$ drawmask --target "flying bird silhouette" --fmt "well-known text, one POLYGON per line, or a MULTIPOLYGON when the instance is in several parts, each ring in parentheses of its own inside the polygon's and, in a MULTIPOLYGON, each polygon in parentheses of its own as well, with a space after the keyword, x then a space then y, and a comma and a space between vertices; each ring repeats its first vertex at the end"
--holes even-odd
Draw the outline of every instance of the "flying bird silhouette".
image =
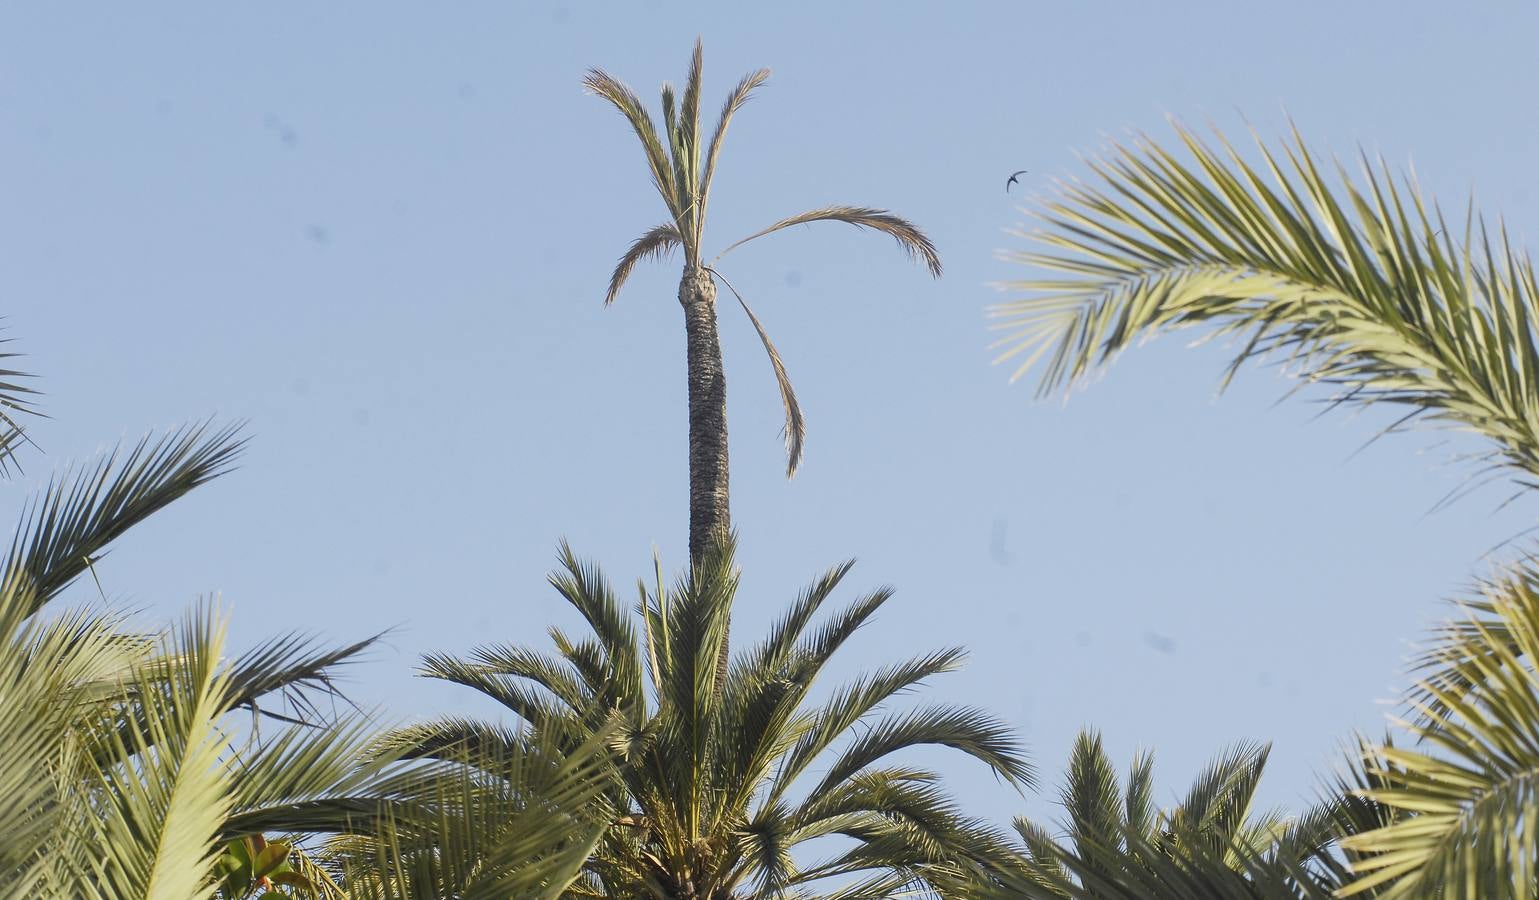
POLYGON ((1010 190, 1010 188, 1013 184, 1018 183, 1018 176, 1022 174, 1027 174, 1027 170, 1019 170, 1011 175, 1007 181, 1006 186, 1007 194, 1010 190))

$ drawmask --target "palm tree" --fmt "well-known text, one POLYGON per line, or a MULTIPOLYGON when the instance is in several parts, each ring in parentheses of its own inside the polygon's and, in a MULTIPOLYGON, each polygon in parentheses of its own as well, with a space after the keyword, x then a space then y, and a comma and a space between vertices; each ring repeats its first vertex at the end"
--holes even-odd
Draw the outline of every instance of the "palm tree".
POLYGON ((1267 745, 1239 744, 1218 757, 1200 774, 1179 804, 1169 810, 1159 810, 1154 801, 1152 756, 1143 753, 1134 758, 1124 787, 1096 732, 1081 732, 1072 749, 1062 803, 1068 815, 1065 844, 1054 837, 1048 828, 1022 817, 1014 825, 1024 844, 1027 869, 1057 897, 1095 897, 1118 896, 1107 887, 1135 872, 1157 873, 1162 865, 1192 874, 1224 868, 1214 879, 1250 889, 1253 864, 1276 847, 1288 825, 1276 811, 1253 815, 1254 796, 1269 753, 1267 745))
MULTIPOLYGON (((1259 171, 1222 139, 1217 151, 1180 129, 1191 163, 1146 140, 1091 164, 1101 186, 1073 185, 1043 209, 1045 251, 1010 254, 1015 260, 1053 270, 1053 275, 1011 283, 1027 295, 994 307, 1002 360, 1019 359, 1016 378, 1046 357, 1043 391, 1074 386, 1138 339, 1166 330, 1206 325, 1215 333, 1245 338, 1228 375, 1249 359, 1279 353, 1303 382, 1336 386, 1335 404, 1387 402, 1406 411, 1384 433, 1419 419, 1472 431, 1488 441, 1481 476, 1514 476, 1522 491, 1539 485, 1539 287, 1530 258, 1469 213, 1461 237, 1412 181, 1399 186, 1387 167, 1364 164, 1365 187, 1333 185, 1299 137, 1279 155, 1261 145, 1259 171)), ((1348 796, 1328 811, 1340 836, 1339 847, 1315 869, 1344 896, 1539 896, 1539 794, 1533 786, 1539 743, 1539 565, 1529 556, 1482 585, 1481 595, 1420 662, 1423 680, 1409 698, 1411 747, 1366 743, 1356 775, 1341 782, 1348 796)))
MULTIPOLYGON (((592 631, 580 638, 552 628, 553 656, 519 646, 484 646, 465 658, 431 656, 423 674, 474 688, 505 706, 534 734, 577 748, 610 728, 613 768, 604 796, 605 828, 583 874, 564 896, 710 900, 756 897, 884 897, 909 885, 953 895, 978 872, 1009 865, 1010 851, 1003 835, 962 814, 940 786, 938 773, 896 759, 903 751, 927 745, 949 747, 975 758, 1013 786, 1029 785, 1032 773, 1006 726, 981 711, 949 705, 887 712, 890 701, 963 661, 960 649, 939 650, 867 674, 812 701, 815 680, 834 654, 887 602, 890 591, 874 591, 817 625, 813 620, 851 566, 836 566, 803 592, 760 643, 733 656, 725 679, 716 675, 725 626, 739 585, 729 541, 672 587, 642 585, 636 617, 628 614, 601 573, 562 548, 561 568, 550 581, 592 631), (824 851, 821 861, 802 860, 808 849, 824 851)), ((518 733, 474 720, 446 719, 407 729, 398 738, 415 756, 488 752, 494 759, 509 755, 518 733)))
MULTIPOLYGON (((375 732, 363 714, 326 712, 317 701, 335 694, 335 671, 372 645, 374 638, 332 649, 296 633, 282 634, 238 655, 225 654, 225 619, 200 605, 176 628, 144 632, 108 603, 56 610, 58 599, 96 564, 117 538, 195 489, 231 470, 246 443, 237 429, 198 425, 139 442, 80 468, 64 469, 22 510, 8 549, 0 557, 0 878, 0 896, 51 898, 183 898, 249 895, 237 882, 278 883, 311 896, 339 897, 325 871, 295 850, 302 835, 355 831, 388 839, 420 829, 457 773, 441 766, 402 762, 374 748, 375 732), (225 867, 244 848, 258 851, 241 879, 225 867), (267 832, 291 837, 266 843, 267 832)), ((0 384, 0 475, 20 470, 15 454, 27 440, 13 413, 36 413, 19 372, 5 371, 0 384)))
MULTIPOLYGON (((703 230, 712 184, 727 129, 733 116, 770 74, 765 68, 746 75, 727 98, 710 141, 705 143, 700 121, 702 46, 697 41, 681 99, 667 83, 662 88, 663 136, 659 135, 641 100, 631 89, 600 69, 589 70, 584 87, 611 103, 626 119, 641 142, 652 182, 665 203, 669 220, 650 229, 634 241, 612 272, 605 303, 611 304, 636 264, 681 249, 685 261, 678 296, 684 311, 688 380, 690 503, 690 557, 693 564, 702 560, 711 542, 723 539, 730 529, 728 457, 724 372, 716 316, 716 280, 729 285, 714 266, 721 256, 747 242, 796 225, 831 220, 878 231, 893 237, 910 257, 924 262, 934 277, 941 275, 941 262, 931 241, 911 223, 883 210, 850 206, 827 206, 788 217, 729 245, 708 263, 702 252, 703 230)), ((782 360, 761 322, 737 292, 733 290, 768 353, 785 408, 789 477, 797 471, 801 457, 806 425, 782 360)))
POLYGON ((26 510, 0 568, 0 739, 1 895, 48 897, 211 897, 217 851, 226 842, 270 832, 326 832, 369 826, 383 805, 409 787, 390 760, 364 763, 374 733, 362 715, 321 716, 313 695, 331 693, 334 671, 373 642, 327 649, 298 634, 281 635, 233 658, 225 658, 223 620, 201 607, 174 629, 155 634, 136 630, 120 612, 95 606, 57 612, 44 609, 93 565, 114 539, 186 493, 229 470, 244 443, 235 430, 195 427, 138 443, 129 451, 60 477, 26 510), (243 710, 269 721, 266 728, 241 728, 233 714, 243 710))

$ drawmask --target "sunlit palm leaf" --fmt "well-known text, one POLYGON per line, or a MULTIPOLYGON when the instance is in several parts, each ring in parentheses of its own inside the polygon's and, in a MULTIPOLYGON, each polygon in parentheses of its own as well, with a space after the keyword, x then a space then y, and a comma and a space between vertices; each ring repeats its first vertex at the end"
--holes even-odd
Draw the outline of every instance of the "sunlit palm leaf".
POLYGON ((132 677, 132 693, 146 710, 142 723, 106 736, 116 749, 115 763, 91 768, 76 803, 98 796, 89 813, 75 818, 93 829, 98 859, 91 867, 94 871, 74 887, 82 896, 131 897, 158 900, 211 897, 213 893, 212 867, 220 831, 232 801, 230 771, 221 759, 226 736, 217 722, 226 707, 227 683, 218 670, 224 637, 222 624, 196 613, 164 650, 161 663, 140 670, 132 677))
MULTIPOLYGON (((1532 895, 1539 861, 1539 790, 1534 773, 1539 770, 1539 676, 1533 665, 1539 657, 1539 604, 1530 592, 1515 590, 1491 594, 1488 609, 1469 610, 1461 626, 1444 628, 1437 636, 1449 659, 1460 659, 1461 682, 1451 689, 1446 682, 1423 681, 1418 689, 1429 701, 1411 700, 1419 719, 1406 725, 1421 743, 1416 749, 1387 746, 1369 748, 1367 771, 1380 783, 1358 792, 1396 814, 1381 827, 1341 839, 1342 847, 1361 856, 1353 861, 1359 879, 1342 892, 1345 897, 1382 885, 1381 897, 1419 897, 1436 888, 1447 898, 1532 895)), ((1504 583, 1517 586, 1525 580, 1519 576, 1504 583)))
POLYGON ((446 763, 412 795, 389 807, 377 830, 335 840, 323 858, 330 869, 339 872, 354 900, 437 900, 446 896, 467 900, 503 900, 510 897, 557 900, 577 879, 604 827, 602 796, 608 764, 603 735, 569 753, 520 733, 511 744, 495 749, 486 744, 460 748, 461 755, 445 754, 446 763))
POLYGON ((1090 164, 1100 186, 1068 185, 1038 212, 1047 229, 1034 235, 1043 251, 1010 253, 1007 258, 1062 274, 1005 284, 1029 296, 997 305, 991 314, 1002 336, 998 361, 1017 359, 1016 378, 1046 357, 1043 392, 1080 382, 1138 339, 1173 329, 1206 325, 1216 334, 1246 338, 1230 372, 1247 359, 1272 355, 1284 358, 1305 380, 1338 386, 1344 403, 1388 402, 1408 408, 1408 417, 1466 426, 1497 444, 1497 460, 1531 478, 1539 474, 1539 351, 1532 326, 1539 294, 1531 263, 1498 232, 1494 239, 1471 219, 1458 246, 1442 214, 1424 200, 1413 182, 1400 189, 1386 167, 1363 166, 1365 188, 1328 179, 1298 138, 1279 155, 1261 146, 1259 171, 1224 141, 1216 151, 1182 128, 1177 131, 1191 162, 1145 139, 1090 164))

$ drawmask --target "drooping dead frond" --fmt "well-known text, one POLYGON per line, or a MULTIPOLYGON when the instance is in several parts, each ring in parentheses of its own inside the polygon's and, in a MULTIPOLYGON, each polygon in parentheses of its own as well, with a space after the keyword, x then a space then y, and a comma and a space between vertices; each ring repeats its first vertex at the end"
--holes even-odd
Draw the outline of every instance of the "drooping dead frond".
POLYGON ((741 295, 720 273, 713 269, 707 269, 726 285, 736 298, 748 316, 761 340, 772 365, 780 392, 786 417, 785 436, 788 458, 787 478, 794 477, 802 457, 805 434, 805 421, 783 361, 762 324, 741 295))
POLYGON ((605 302, 606 306, 612 303, 631 272, 640 261, 649 258, 661 258, 674 248, 682 243, 681 235, 673 224, 662 224, 654 227, 635 240, 618 262, 612 274, 605 302))
POLYGON ((638 96, 628 87, 602 70, 596 68, 589 70, 583 81, 584 87, 590 92, 610 102, 627 119, 643 145, 653 182, 673 215, 677 218, 683 205, 676 192, 670 173, 669 156, 663 147, 651 118, 638 96))
POLYGON ((718 254, 718 259, 737 247, 765 235, 797 225, 820 221, 836 221, 862 228, 869 228, 892 236, 911 259, 923 262, 933 276, 938 278, 942 273, 942 265, 935 247, 928 237, 913 224, 885 210, 845 206, 829 206, 805 212, 783 219, 764 229, 734 243, 718 254))
POLYGON ((768 79, 770 71, 766 68, 749 74, 743 78, 725 102, 707 154, 698 196, 699 212, 695 241, 697 247, 701 240, 700 228, 706 212, 710 190, 716 166, 730 121, 737 111, 751 97, 752 93, 768 79))

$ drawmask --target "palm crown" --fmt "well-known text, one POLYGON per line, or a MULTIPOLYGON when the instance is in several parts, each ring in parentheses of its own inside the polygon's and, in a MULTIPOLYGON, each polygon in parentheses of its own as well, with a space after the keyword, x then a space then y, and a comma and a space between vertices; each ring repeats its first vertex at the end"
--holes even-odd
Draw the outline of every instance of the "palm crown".
MULTIPOLYGON (((979 710, 946 706, 887 713, 887 703, 962 662, 961 650, 940 650, 884 668, 832 691, 822 703, 810 699, 814 681, 835 652, 888 601, 889 592, 879 589, 816 626, 813 621, 850 566, 835 567, 806 590, 759 644, 737 654, 724 674, 717 664, 738 580, 727 545, 673 587, 642 587, 638 617, 628 616, 602 575, 563 549, 562 568, 550 581, 593 631, 580 640, 553 629, 554 657, 516 646, 484 646, 467 659, 438 656, 427 659, 425 674, 474 687, 504 705, 538 733, 557 734, 575 746, 611 726, 615 773, 607 797, 610 825, 570 896, 726 899, 749 896, 802 896, 816 885, 843 882, 841 897, 880 897, 907 884, 956 885, 974 869, 1003 865, 1009 852, 1003 836, 961 814, 937 783, 937 773, 897 762, 893 755, 924 744, 951 747, 982 762, 1013 785, 1029 784, 1032 774, 1006 726, 979 710), (795 856, 801 844, 838 835, 854 843, 820 862, 804 865, 795 856)), ((424 756, 459 747, 497 747, 511 735, 486 724, 447 719, 405 731, 399 739, 424 756)))

